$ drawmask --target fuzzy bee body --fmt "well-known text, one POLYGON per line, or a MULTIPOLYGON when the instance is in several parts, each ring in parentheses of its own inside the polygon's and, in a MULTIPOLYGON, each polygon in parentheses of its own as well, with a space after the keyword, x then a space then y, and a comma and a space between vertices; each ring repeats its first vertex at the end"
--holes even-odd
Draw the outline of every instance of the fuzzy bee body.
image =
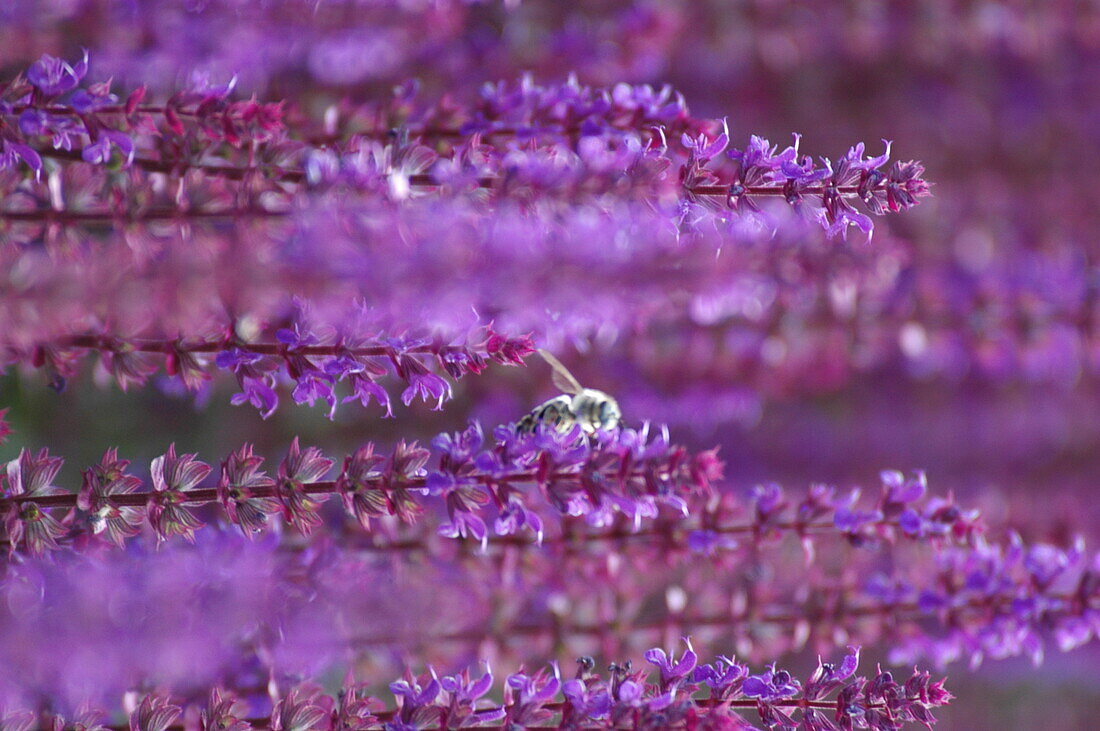
POLYGON ((570 428, 575 420, 573 415, 571 403, 572 399, 568 396, 563 394, 545 402, 520 419, 517 425, 517 430, 521 433, 533 433, 539 424, 546 424, 554 426, 558 430, 564 431, 570 428))
POLYGON ((583 388, 556 358, 546 351, 539 351, 552 367, 554 383, 566 393, 544 402, 518 421, 517 428, 518 433, 533 433, 540 423, 551 425, 559 431, 569 431, 576 423, 580 425, 586 434, 617 428, 621 423, 621 412, 617 401, 607 393, 598 390, 583 388))

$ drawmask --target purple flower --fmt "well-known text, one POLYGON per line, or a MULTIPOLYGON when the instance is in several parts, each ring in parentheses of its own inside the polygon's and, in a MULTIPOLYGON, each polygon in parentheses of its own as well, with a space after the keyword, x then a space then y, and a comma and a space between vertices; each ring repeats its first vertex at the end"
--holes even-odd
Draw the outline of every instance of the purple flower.
POLYGON ((907 479, 901 472, 890 470, 881 472, 881 477, 884 494, 884 500, 886 504, 909 503, 918 500, 924 496, 927 491, 927 480, 924 471, 917 471, 907 479))
POLYGON ((537 544, 541 544, 543 540, 544 528, 542 519, 536 511, 529 509, 519 498, 513 498, 502 508, 494 523, 494 529, 497 535, 515 535, 524 527, 528 528, 535 533, 537 544))
POLYGON ((328 419, 334 419, 337 405, 337 399, 333 386, 332 377, 319 371, 311 370, 300 374, 292 394, 294 401, 299 404, 307 403, 312 407, 319 398, 329 404, 328 419))
POLYGON ((486 663, 486 672, 476 681, 471 679, 468 670, 456 675, 443 677, 440 682, 442 690, 450 693, 457 702, 465 704, 475 701, 488 693, 492 689, 493 679, 491 668, 486 663))
POLYGON ((758 485, 753 488, 751 494, 754 502, 757 522, 764 525, 777 519, 779 515, 789 504, 784 495, 782 487, 774 482, 763 485, 758 485))
POLYGON ((776 670, 774 663, 764 674, 748 676, 742 686, 742 692, 746 697, 757 698, 764 702, 768 702, 797 696, 801 689, 801 684, 785 670, 776 670))
POLYGON ((836 528, 853 538, 857 538, 864 528, 880 522, 883 518, 883 513, 878 510, 863 511, 855 509, 860 497, 860 490, 854 488, 846 497, 837 501, 835 510, 834 521, 836 528))
POLYGON ((425 403, 435 398, 436 404, 432 410, 441 410, 444 400, 451 398, 453 394, 450 384, 437 374, 427 372, 423 373, 412 373, 409 377, 410 385, 402 393, 402 402, 407 406, 419 396, 425 403))
POLYGON ((216 355, 215 362, 219 368, 231 370, 236 373, 245 367, 256 363, 263 360, 264 356, 258 353, 251 352, 238 348, 232 347, 221 351, 216 355))
POLYGON ((505 696, 507 715, 507 723, 525 726, 542 722, 551 716, 551 712, 543 707, 556 697, 561 687, 561 682, 555 664, 553 674, 549 675, 543 670, 531 676, 520 671, 507 677, 505 689, 505 696))
POLYGON ((118 97, 110 92, 108 85, 104 84, 91 89, 78 89, 71 95, 70 102, 73 108, 83 114, 92 113, 104 107, 115 105, 119 101, 118 97))
POLYGON ((481 425, 475 421, 471 421, 465 430, 451 434, 445 433, 439 435, 432 440, 432 446, 441 452, 447 461, 447 465, 463 465, 470 461, 481 447, 484 441, 484 435, 481 425))
POLYGON ((105 165, 111 162, 112 156, 112 146, 118 148, 124 157, 124 168, 132 165, 135 155, 135 147, 133 139, 127 134, 107 128, 98 129, 98 138, 84 148, 82 152, 82 157, 85 162, 98 165, 105 165))
POLYGON ((21 159, 29 168, 35 172, 36 178, 40 175, 43 167, 41 158, 35 150, 24 144, 5 139, 0 139, 0 170, 15 167, 21 159))
POLYGON ((262 418, 267 419, 278 409, 279 397, 266 378, 245 377, 240 380, 244 389, 241 393, 235 394, 231 399, 232 405, 239 405, 245 403, 249 403, 259 409, 262 418))
POLYGON ((573 712, 582 719, 603 720, 611 713, 613 701, 607 689, 603 687, 589 688, 583 680, 573 679, 563 683, 562 692, 573 712))
POLYGON ((853 676, 859 665, 860 647, 854 646, 848 648, 850 653, 844 657, 839 665, 824 662, 819 659, 818 667, 807 683, 803 693, 807 699, 816 700, 823 698, 839 688, 853 676))
POLYGON ((344 398, 344 403, 358 399, 364 407, 368 406, 373 397, 385 410, 385 417, 392 418, 393 414, 392 406, 388 392, 380 385, 368 377, 354 372, 351 376, 353 391, 351 395, 344 398))
POLYGON ((720 155, 727 148, 729 141, 728 124, 723 119, 723 132, 712 140, 705 134, 699 134, 693 137, 687 133, 683 134, 681 142, 684 147, 692 151, 693 156, 701 162, 705 162, 720 155))
POLYGON ((357 374, 364 372, 367 366, 362 362, 349 353, 345 352, 326 360, 323 365, 323 369, 324 373, 333 378, 339 380, 343 380, 357 374))
POLYGON ((488 538, 486 525, 483 519, 473 513, 457 511, 451 516, 451 520, 440 525, 438 533, 443 536, 451 538, 471 538, 481 543, 483 551, 487 545, 488 538))
POLYGON ((445 711, 449 727, 460 727, 464 725, 473 725, 500 720, 506 716, 506 711, 500 708, 480 711, 476 711, 476 701, 491 690, 493 683, 493 675, 487 662, 486 671, 478 680, 471 679, 469 671, 465 670, 460 674, 440 678, 440 685, 443 691, 451 695, 450 707, 445 711))
POLYGON ((30 66, 27 72, 27 80, 47 97, 54 97, 76 88, 87 73, 88 61, 88 53, 85 49, 82 59, 74 67, 61 59, 45 54, 40 59, 30 66))
POLYGON ((683 638, 688 649, 678 661, 667 655, 662 648, 654 648, 645 652, 645 659, 660 670, 662 691, 666 692, 676 689, 684 680, 688 678, 697 665, 698 659, 689 638, 683 638))
POLYGON ((302 332, 300 325, 295 324, 293 328, 285 328, 277 330, 276 335, 277 340, 287 346, 288 350, 293 351, 299 350, 302 348, 317 344, 319 340, 314 334, 308 331, 302 332))
POLYGON ((433 673, 431 677, 418 679, 407 673, 405 678, 390 684, 389 689, 399 700, 400 708, 393 722, 386 724, 387 731, 417 731, 434 722, 442 709, 435 704, 443 689, 440 682, 433 673))
POLYGON ((739 545, 736 539, 713 530, 692 530, 688 536, 688 546, 693 552, 709 556, 716 556, 721 551, 735 550, 739 545))
POLYGON ((402 394, 402 401, 407 406, 419 396, 424 402, 435 398, 437 402, 433 410, 441 410, 443 402, 453 396, 450 384, 440 376, 431 372, 423 362, 415 356, 407 353, 401 353, 393 357, 398 376, 410 384, 402 394))
POLYGON ((883 139, 882 141, 885 147, 884 153, 881 156, 864 158, 865 145, 862 141, 858 143, 850 149, 842 159, 849 169, 857 171, 869 171, 876 170, 888 162, 891 153, 892 141, 883 139))
POLYGON ((744 678, 748 677, 748 667, 728 657, 719 656, 715 663, 697 666, 693 675, 693 682, 698 683, 703 683, 710 687, 717 696, 722 697, 736 692, 744 678))

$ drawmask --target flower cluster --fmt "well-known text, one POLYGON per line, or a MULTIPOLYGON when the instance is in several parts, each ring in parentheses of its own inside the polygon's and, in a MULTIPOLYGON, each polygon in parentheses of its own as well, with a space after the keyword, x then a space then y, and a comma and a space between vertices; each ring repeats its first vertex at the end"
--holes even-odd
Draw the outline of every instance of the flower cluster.
MULTIPOLYGON (((913 722, 931 726, 935 721, 933 710, 948 704, 954 697, 927 673, 916 671, 903 683, 896 682, 891 673, 879 670, 874 677, 856 676, 860 648, 854 648, 839 665, 821 662, 804 685, 786 671, 772 667, 761 675, 749 675, 749 668, 723 656, 712 665, 700 665, 691 649, 674 669, 669 667, 664 651, 655 647, 645 657, 661 671, 659 683, 648 682, 646 671, 631 671, 631 663, 612 663, 608 679, 592 672, 593 658, 581 658, 576 678, 562 682, 557 665, 534 673, 516 672, 505 678, 503 705, 493 706, 484 698, 496 681, 489 665, 479 679, 472 679, 468 671, 441 677, 434 671, 418 677, 409 672, 389 686, 398 706, 392 710, 369 694, 368 686, 349 677, 337 696, 327 695, 319 685, 303 681, 281 694, 272 691, 270 717, 249 717, 246 699, 217 686, 211 689, 201 715, 203 728, 343 729, 512 728, 617 728, 625 721, 642 727, 691 728, 698 724, 741 727, 747 724, 742 714, 754 711, 766 726, 787 729, 896 729, 913 722)), ((177 727, 185 708, 168 694, 145 694, 129 714, 129 727, 135 731, 165 731, 177 727)), ((102 727, 109 715, 100 710, 82 709, 72 721, 86 728, 102 727)), ((2 720, 6 724, 31 726, 42 718, 33 712, 8 710, 2 720)), ((46 712, 49 723, 62 728, 68 719, 46 712)))
MULTIPOLYGON (((785 284, 754 270, 787 250, 813 259, 836 248, 799 221, 822 221, 833 237, 855 225, 870 233, 870 220, 848 201, 858 199, 874 213, 907 208, 928 191, 918 164, 901 165, 883 174, 889 153, 867 159, 860 143, 836 162, 800 157, 796 146, 780 151, 754 136, 745 150, 729 150, 724 123, 692 117, 677 94, 644 86, 587 87, 576 81, 541 86, 530 80, 488 87, 467 107, 419 101, 412 87, 401 88, 388 104, 325 117, 330 131, 319 140, 306 119, 284 121, 282 105, 232 100, 233 85, 193 84, 158 105, 148 104, 141 86, 120 101, 108 82, 88 84, 88 54, 77 64, 46 56, 0 90, 0 131, 7 154, 0 187, 11 192, 0 215, 19 246, 2 249, 7 275, 0 279, 0 307, 11 325, 0 344, 3 361, 44 367, 57 388, 73 375, 78 354, 93 349, 122 388, 145 381, 154 369, 150 354, 165 353, 169 371, 192 390, 204 383, 207 357, 235 374, 242 388, 234 403, 251 402, 267 417, 279 403, 274 384, 281 365, 297 403, 337 405, 336 382, 348 380, 353 401, 377 401, 391 414, 388 393, 374 381, 390 367, 406 384, 404 403, 420 398, 441 407, 453 388, 421 360, 429 352, 452 377, 481 370, 488 359, 518 363, 529 347, 525 332, 560 341, 637 328, 656 315, 670 319, 682 306, 684 287, 694 291, 693 308, 709 310, 733 286, 755 282, 757 311, 785 284), (401 301, 389 292, 393 280, 440 290, 434 301, 401 301), (576 262, 546 282, 539 261, 562 254, 576 262), (756 199, 784 199, 791 210, 761 210, 756 199), (397 124, 398 134, 386 135, 362 120, 397 124), (395 257, 393 231, 402 231, 407 246, 395 257), (617 299, 610 290, 636 291, 635 302, 617 299), (721 266, 700 276, 716 251, 721 266), (501 342, 486 318, 498 316, 501 342), (29 178, 14 168, 18 159, 27 163, 29 178), (308 326, 296 312, 315 311, 308 326), (653 272, 679 270, 674 280, 653 272)), ((873 279, 889 269, 862 260, 848 278, 873 279)), ((870 258, 892 258, 895 250, 885 245, 870 258)))
POLYGON ((941 665, 965 659, 975 668, 987 657, 995 659, 1020 655, 1028 656, 1037 665, 1044 657, 1043 633, 1050 633, 1060 649, 1067 652, 1096 638, 1096 620, 1100 613, 1099 557, 1088 551, 1080 540, 1068 549, 1042 544, 1027 546, 1015 534, 1007 545, 981 543, 969 550, 949 549, 938 556, 934 583, 920 588, 903 579, 877 581, 874 590, 880 595, 916 606, 924 617, 938 617, 949 630, 942 635, 929 637, 919 632, 903 632, 891 659, 899 663, 922 655, 941 665))
POLYGON ((135 163, 138 136, 157 138, 162 159, 141 161, 163 172, 187 169, 190 151, 224 144, 236 149, 282 136, 282 104, 261 104, 255 101, 229 101, 234 83, 221 86, 200 85, 174 93, 161 107, 143 104, 147 90, 140 86, 121 99, 111 91, 111 82, 85 83, 89 60, 87 51, 75 65, 46 54, 28 68, 25 74, 0 86, 0 112, 8 121, 3 138, 5 167, 11 167, 18 157, 38 177, 44 170, 43 157, 80 161, 91 164, 127 167, 135 163), (48 138, 49 145, 34 144, 48 138))
MULTIPOLYGON (((700 334, 732 319, 745 324, 782 318, 787 329, 827 308, 842 317, 852 301, 870 300, 889 285, 901 253, 883 241, 864 251, 832 245, 792 219, 775 235, 760 230, 707 231, 683 237, 651 210, 623 205, 600 211, 578 206, 544 221, 515 208, 499 209, 488 231, 477 208, 434 201, 409 204, 396 211, 377 205, 312 206, 295 215, 296 229, 288 240, 253 236, 221 244, 212 234, 165 251, 162 243, 130 238, 128 247, 108 246, 46 259, 38 249, 0 251, 10 270, 0 281, 0 308, 10 323, 0 340, 0 356, 8 363, 36 364, 58 388, 74 375, 83 354, 99 353, 105 371, 123 387, 146 381, 163 353, 168 371, 193 390, 203 385, 212 364, 233 372, 241 386, 240 401, 251 401, 266 415, 275 410, 278 380, 291 381, 294 401, 337 405, 336 383, 344 379, 358 401, 390 401, 377 378, 388 370, 405 380, 404 400, 450 398, 450 387, 420 366, 433 362, 451 377, 481 370, 487 361, 511 364, 523 359, 536 337, 544 343, 619 338, 628 344, 647 330, 658 341, 687 318, 700 334), (194 298, 197 284, 214 278, 222 298, 194 298), (396 253, 390 242, 392 230, 405 231, 405 245, 396 253), (540 262, 549 255, 562 265, 548 273, 540 262), (36 271, 32 287, 19 272, 36 271), (389 282, 403 282, 398 292, 388 292, 389 282), (819 271, 829 281, 812 284, 819 271)), ((698 363, 703 368, 707 354, 686 342, 698 363)), ((762 381, 760 391, 775 394, 782 388, 762 381)))
MULTIPOLYGON (((708 164, 721 156, 729 141, 728 132, 708 134, 718 123, 690 117, 682 99, 667 89, 621 86, 600 90, 570 82, 542 87, 530 82, 486 88, 471 109, 423 112, 397 126, 397 142, 371 142, 372 132, 353 132, 345 139, 329 135, 322 147, 309 143, 309 132, 284 126, 281 104, 228 101, 233 85, 178 91, 162 106, 142 105, 146 91, 140 86, 120 105, 108 82, 82 87, 88 58, 75 66, 47 55, 0 91, 0 113, 13 121, 2 128, 5 168, 22 160, 39 179, 44 171, 43 156, 98 165, 136 166, 142 173, 189 180, 190 200, 213 199, 236 191, 235 181, 250 193, 247 204, 194 209, 169 196, 159 206, 135 197, 136 209, 124 214, 125 204, 97 210, 59 210, 55 200, 43 210, 20 208, 3 212, 10 221, 58 221, 76 224, 130 218, 188 218, 194 216, 285 215, 285 205, 258 204, 257 198, 294 199, 278 183, 317 185, 345 184, 383 198, 402 201, 419 185, 443 194, 494 191, 492 199, 537 201, 562 197, 570 201, 613 194, 616 198, 679 201, 679 222, 697 222, 702 198, 718 197, 734 215, 744 207, 758 213, 754 197, 775 196, 825 224, 831 235, 844 235, 851 224, 870 234, 871 218, 857 212, 848 199, 859 199, 875 214, 909 208, 929 192, 919 163, 900 163, 883 173, 890 152, 867 159, 861 142, 835 163, 800 156, 796 145, 781 152, 756 136, 745 150, 731 150, 726 161, 736 172, 722 173, 708 164), (447 154, 409 139, 440 134, 441 115, 454 136, 447 154)), ((395 103, 408 117, 409 90, 400 88, 395 103)), ((377 111, 368 118, 394 118, 394 112, 377 111)))
POLYGON ((151 463, 151 489, 142 490, 143 481, 127 472, 130 463, 109 449, 100 464, 85 471, 80 493, 65 493, 51 484, 63 462, 43 449, 37 456, 26 450, 9 464, 4 494, 6 538, 12 549, 24 549, 35 555, 58 548, 61 537, 85 541, 98 534, 118 545, 134 534, 145 517, 158 541, 178 535, 191 539, 203 523, 194 513, 194 506, 219 502, 228 518, 248 533, 265 527, 267 514, 281 512, 288 523, 305 535, 321 524, 320 501, 330 494, 339 493, 348 512, 364 529, 371 530, 371 520, 391 515, 412 523, 435 498, 441 498, 450 520, 439 528, 440 535, 487 540, 486 520, 492 521, 499 536, 528 531, 538 537, 549 514, 583 516, 591 525, 605 525, 620 513, 636 525, 657 516, 660 505, 686 513, 689 495, 708 492, 722 473, 722 464, 713 451, 695 453, 670 443, 667 433, 651 435, 648 427, 585 436, 579 425, 567 432, 544 426, 532 434, 518 434, 513 425, 497 428, 495 443, 483 449, 483 427, 473 422, 463 434, 442 435, 433 442, 439 456, 439 467, 428 468, 432 453, 415 442, 399 442, 389 455, 377 454, 370 442, 346 459, 336 480, 325 480, 334 463, 315 447, 301 448, 296 438, 273 480, 260 469, 263 461, 246 443, 223 462, 218 487, 198 487, 212 469, 193 454, 178 455, 174 446, 151 463))

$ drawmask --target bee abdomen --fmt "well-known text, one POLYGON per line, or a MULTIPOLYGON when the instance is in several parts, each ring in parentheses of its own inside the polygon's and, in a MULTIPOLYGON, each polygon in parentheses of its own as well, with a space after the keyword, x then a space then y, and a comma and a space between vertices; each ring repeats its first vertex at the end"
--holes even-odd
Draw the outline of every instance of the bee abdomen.
POLYGON ((547 401, 537 407, 520 419, 517 425, 517 433, 526 434, 534 433, 539 424, 546 424, 560 430, 563 426, 567 428, 573 424, 575 420, 569 398, 563 395, 547 401))

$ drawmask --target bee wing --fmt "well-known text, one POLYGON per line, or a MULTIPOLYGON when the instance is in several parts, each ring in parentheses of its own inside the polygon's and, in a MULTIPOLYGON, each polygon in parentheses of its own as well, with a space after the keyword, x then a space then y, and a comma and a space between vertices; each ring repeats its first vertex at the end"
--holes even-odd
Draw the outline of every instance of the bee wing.
POLYGON ((576 395, 582 393, 584 389, 576 379, 556 357, 544 349, 538 351, 542 358, 552 367, 552 381, 556 387, 565 393, 576 395))

